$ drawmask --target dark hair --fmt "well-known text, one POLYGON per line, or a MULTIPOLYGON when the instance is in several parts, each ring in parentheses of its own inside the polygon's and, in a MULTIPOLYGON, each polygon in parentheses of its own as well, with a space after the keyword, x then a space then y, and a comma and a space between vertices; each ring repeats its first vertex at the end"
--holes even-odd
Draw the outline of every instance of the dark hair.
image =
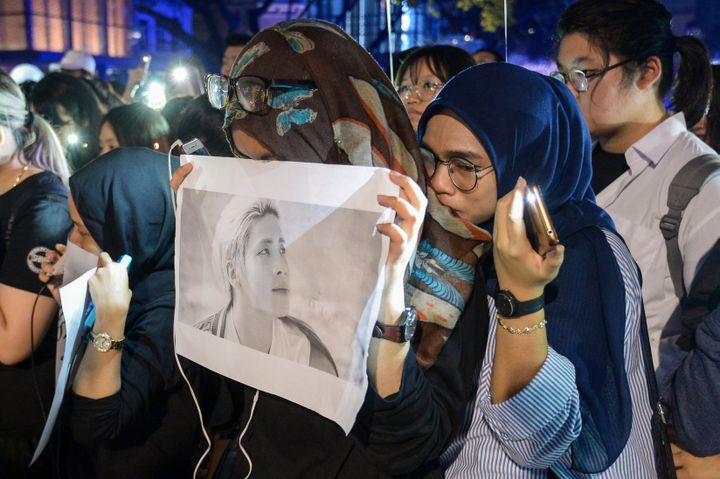
MULTIPOLYGON (((54 72, 42 78, 33 89, 31 95, 31 101, 34 112, 43 117, 53 128, 58 133, 66 123, 60 116, 60 106, 72 119, 81 141, 77 146, 64 145, 71 171, 76 171, 98 155, 98 135, 102 113, 97 98, 87 83, 80 79, 64 73, 54 72)), ((60 138, 61 142, 65 143, 65 138, 60 138)))
POLYGON ((568 34, 579 33, 587 35, 591 44, 604 52, 606 64, 612 52, 621 60, 632 60, 622 68, 628 74, 641 68, 650 57, 658 57, 663 65, 658 91, 659 96, 663 101, 673 87, 673 56, 676 51, 681 55, 671 110, 685 113, 687 125, 694 125, 704 114, 709 98, 712 75, 707 51, 701 41, 691 36, 675 37, 671 31, 671 14, 664 6, 654 0, 580 0, 564 11, 558 23, 558 41, 568 34))
POLYGON ((242 33, 231 33, 225 37, 225 47, 234 46, 242 46, 248 43, 252 37, 250 35, 242 33))
POLYGON ((706 132, 707 132, 706 139, 707 144, 717 151, 720 149, 720 65, 712 65, 713 83, 713 87, 707 115, 706 132))
POLYGON ((192 100, 186 107, 181 116, 177 125, 176 137, 185 143, 195 138, 199 139, 204 145, 210 154, 214 156, 222 156, 231 157, 233 155, 222 128, 224 119, 224 111, 213 108, 210 104, 207 95, 201 95, 192 100))
POLYGON ((496 62, 504 62, 505 60, 504 56, 495 50, 488 48, 480 48, 473 53, 473 55, 475 55, 479 53, 487 53, 491 54, 496 62))
POLYGON ((169 133, 169 126, 162 114, 141 103, 134 103, 127 105, 123 105, 113 108, 102 118, 101 125, 107 122, 112 127, 120 147, 143 147, 154 148, 154 143, 166 141, 169 133))
POLYGON ((180 96, 168 100, 161 111, 162 115, 169 125, 169 131, 168 138, 171 139, 177 138, 177 128, 183 113, 186 108, 192 100, 193 96, 180 96))
POLYGON ((426 60, 430 71, 444 83, 454 76, 467 68, 474 66, 475 62, 471 55, 461 48, 447 45, 435 45, 431 46, 420 47, 410 52, 401 64, 397 72, 395 79, 395 84, 399 84, 408 70, 414 83, 418 63, 422 60, 426 60))

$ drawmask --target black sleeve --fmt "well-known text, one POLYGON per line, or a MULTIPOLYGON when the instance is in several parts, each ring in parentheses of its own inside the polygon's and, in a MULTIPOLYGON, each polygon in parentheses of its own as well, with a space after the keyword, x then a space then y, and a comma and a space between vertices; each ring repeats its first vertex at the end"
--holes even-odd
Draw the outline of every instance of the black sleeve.
POLYGON ((143 314, 126 329, 121 362, 121 390, 114 395, 96 400, 73 395, 69 402, 70 418, 70 428, 75 439, 82 444, 118 438, 131 426, 154 419, 151 410, 160 411, 166 392, 175 387, 182 380, 179 376, 172 347, 173 308, 161 307, 143 314))
MULTIPOLYGON (((39 194, 29 197, 17 210, 11 228, 0 270, 0 283, 36 294, 44 285, 38 279, 42 260, 46 251, 54 249, 57 243, 66 243, 67 237, 71 224, 67 202, 67 197, 59 194, 39 194)), ((50 292, 45 290, 44 295, 51 296, 50 292)), ((7 241, 4 236, 0 240, 7 241)))
POLYGON ((678 364, 675 370, 667 376, 660 395, 669 403, 672 414, 672 425, 679 444, 694 455, 701 457, 720 454, 720 435, 716 426, 720 423, 720 411, 717 406, 717 401, 720 396, 720 309, 715 309, 698 327, 695 332, 695 346, 678 364))
POLYGON ((355 433, 367 446, 367 451, 386 473, 393 475, 410 474, 414 477, 423 477, 431 471, 439 469, 437 459, 463 427, 468 409, 477 388, 476 373, 481 361, 487 336, 487 321, 482 320, 488 316, 485 288, 478 285, 469 305, 444 346, 435 364, 424 373, 419 366, 411 349, 406 359, 400 391, 396 394, 385 399, 380 398, 373 387, 369 386, 365 402, 356 422, 355 433))

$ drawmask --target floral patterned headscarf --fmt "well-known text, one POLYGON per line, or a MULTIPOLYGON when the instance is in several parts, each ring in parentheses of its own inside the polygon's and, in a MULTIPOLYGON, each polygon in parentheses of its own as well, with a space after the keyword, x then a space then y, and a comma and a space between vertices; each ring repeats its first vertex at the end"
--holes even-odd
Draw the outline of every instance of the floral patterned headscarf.
MULTIPOLYGON (((244 156, 234 147, 231 130, 237 128, 261 143, 278 159, 390 168, 413 178, 425 190, 425 175, 417 139, 404 107, 392 84, 380 67, 364 49, 336 25, 318 20, 295 20, 277 24, 256 34, 237 57, 230 77, 253 76, 274 81, 299 82, 296 87, 280 90, 271 100, 270 111, 265 114, 246 113, 234 97, 227 108, 223 127, 234 154, 244 156)), ((421 323, 415 344, 416 355, 422 367, 431 366, 456 323, 472 291, 475 265, 480 254, 486 250, 490 236, 484 231, 459 219, 438 202, 432 191, 428 190, 429 200, 428 214, 408 287, 409 302, 416 306, 421 323)))

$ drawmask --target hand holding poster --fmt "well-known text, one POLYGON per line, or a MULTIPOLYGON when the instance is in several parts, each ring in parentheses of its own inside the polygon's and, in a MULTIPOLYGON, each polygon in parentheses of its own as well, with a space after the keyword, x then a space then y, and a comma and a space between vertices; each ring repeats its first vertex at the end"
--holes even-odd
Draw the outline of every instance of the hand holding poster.
POLYGON ((233 158, 193 157, 194 171, 179 190, 176 248, 176 352, 210 369, 242 383, 300 404, 338 423, 347 433, 363 400, 367 384, 366 367, 368 343, 378 312, 388 240, 375 232, 375 224, 388 221, 388 210, 377 203, 377 194, 397 195, 398 187, 389 181, 386 169, 285 162, 260 162, 233 158))

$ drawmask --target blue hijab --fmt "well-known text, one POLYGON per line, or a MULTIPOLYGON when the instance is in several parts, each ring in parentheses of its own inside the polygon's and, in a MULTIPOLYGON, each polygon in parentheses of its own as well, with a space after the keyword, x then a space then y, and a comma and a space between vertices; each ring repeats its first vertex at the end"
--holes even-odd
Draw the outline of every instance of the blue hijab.
MULTIPOLYGON (((595 204, 591 187, 591 140, 577 103, 566 86, 556 80, 508 63, 493 63, 470 68, 452 79, 429 106, 420 121, 419 136, 423 137, 428 120, 434 115, 450 111, 462 120, 484 146, 494 166, 499 198, 513 189, 519 176, 540 186, 561 241, 566 246, 565 261, 558 276, 546 289, 547 334, 550 346, 574 363, 581 402, 584 429, 572 446, 573 469, 589 473, 603 471, 616 460, 627 442, 632 421, 632 408, 624 361, 625 293, 622 274, 601 228, 615 232, 609 216, 595 204)), ((488 292, 497 290, 497 280, 492 271, 488 276, 488 292)), ((492 219, 481 227, 492 231, 492 219)))

